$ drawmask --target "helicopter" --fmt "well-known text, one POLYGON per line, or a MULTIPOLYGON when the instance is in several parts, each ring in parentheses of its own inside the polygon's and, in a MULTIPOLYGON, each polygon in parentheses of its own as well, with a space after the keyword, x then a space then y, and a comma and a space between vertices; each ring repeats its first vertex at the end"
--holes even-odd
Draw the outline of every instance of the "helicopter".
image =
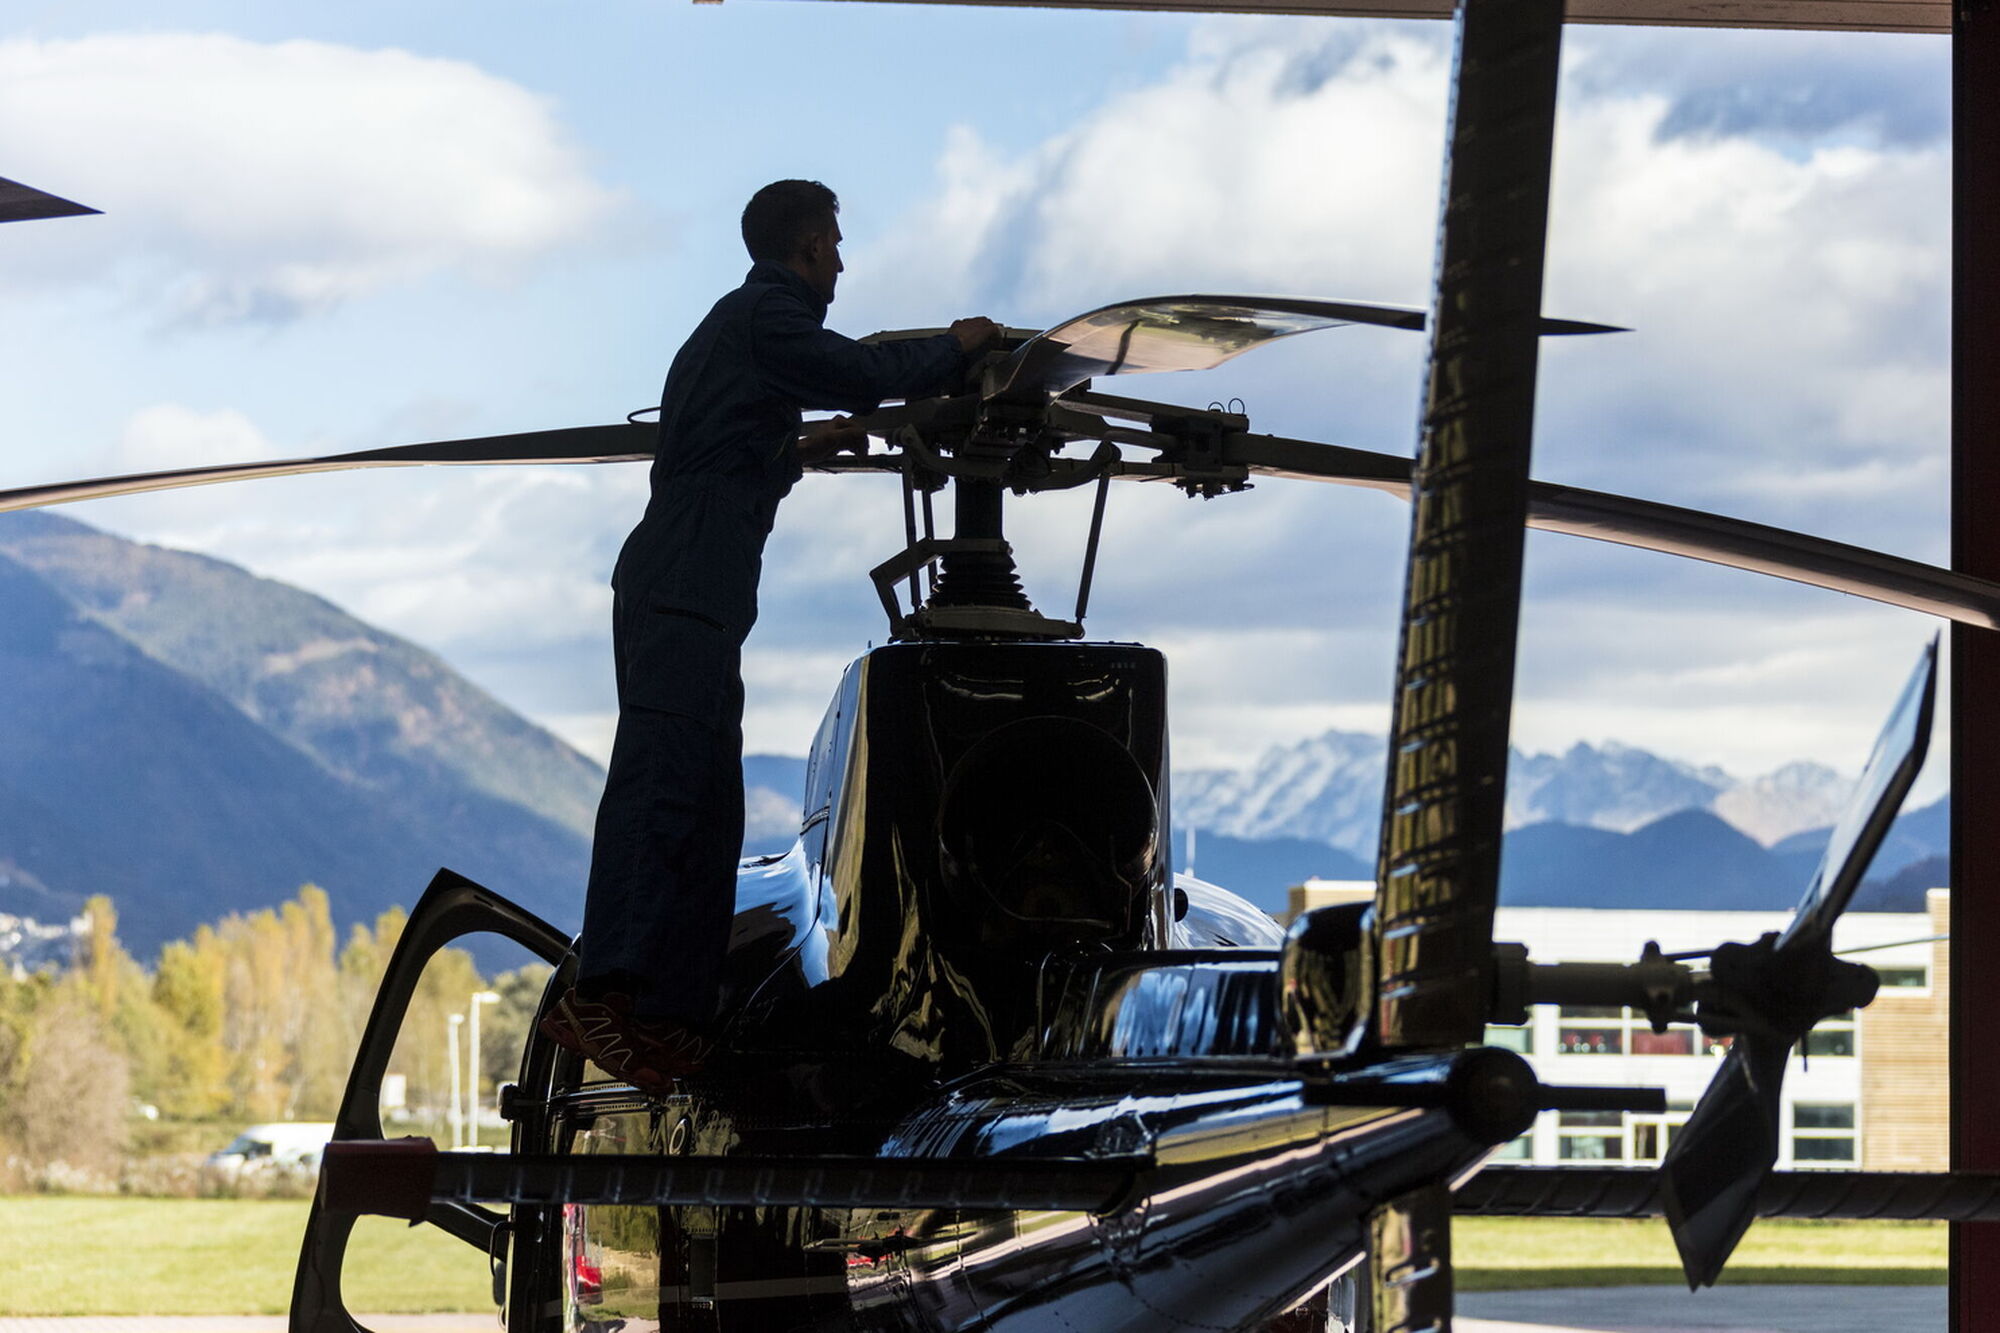
MULTIPOLYGON (((1110 481, 1161 481, 1202 497, 1276 475, 1409 489, 1407 460, 1249 433, 1246 418, 1095 393, 1090 379, 1220 363, 1277 339, 1352 323, 1417 330, 1423 311, 1295 299, 1182 296, 1118 303, 1041 332, 1011 330, 958 394, 886 408, 865 420, 886 451, 827 460, 828 470, 895 473, 903 484, 906 546, 872 570, 891 636, 848 667, 811 749, 797 844, 743 865, 722 1006, 729 1021, 716 1067, 663 1099, 595 1080, 573 1055, 534 1039, 504 1100, 515 1151, 482 1158, 382 1140, 380 1085, 424 961, 471 931, 508 936, 552 963, 551 996, 570 978, 569 938, 478 885, 442 871, 413 911, 364 1034, 300 1263, 295 1330, 353 1330, 338 1294, 344 1243, 357 1211, 386 1211, 434 1223, 501 1260, 509 1329, 582 1331, 598 1324, 577 1257, 647 1221, 661 1328, 1080 1327, 1395 1327, 1389 1308, 1361 1310, 1355 1264, 1368 1257, 1373 1288, 1418 1311, 1442 1298, 1410 1276, 1441 1228, 1437 1181, 1464 1180, 1543 1108, 1658 1110, 1648 1090, 1545 1087, 1511 1051, 1387 1047, 1376 906, 1309 912, 1288 933, 1228 890, 1169 872, 1165 660, 1144 645, 1087 641, 1081 631, 1110 481), (1021 589, 1001 523, 1007 497, 1089 485, 1098 491, 1073 620, 1043 616, 1021 589), (931 497, 949 489, 957 524, 939 538, 931 497)), ((1738 1042, 1664 1168, 1693 1280, 1713 1280, 1770 1169, 1770 1156, 1717 1171, 1706 1156, 1739 1154, 1769 1122, 1789 1046, 1814 1021, 1872 996, 1872 973, 1830 956, 1829 932, 1915 776, 1933 708, 1934 648, 1907 688, 1793 929, 1760 945, 1719 947, 1705 973, 1653 953, 1634 965, 1536 965, 1497 945, 1486 1021, 1518 1021, 1525 1003, 1631 1003, 1661 1025, 1693 1018, 1738 1042)), ((1529 521, 1608 513, 1640 540, 1978 618, 2000 589, 1832 544, 1642 502, 1533 485, 1529 521)), ((544 435, 69 484, 0 496, 4 507, 281 471, 555 455, 544 435)), ((646 427, 630 424, 560 434, 614 461, 646 427)), ((1543 320, 1541 336, 1606 332, 1603 326, 1543 320)))
MULTIPOLYGON (((1830 933, 1922 763, 1935 689, 1935 648, 1925 651, 1790 928, 1758 941, 1621 965, 1538 965, 1492 936, 1522 526, 1541 526, 1780 575, 1991 628, 2000 623, 2000 587, 1872 552, 1670 506, 1531 482, 1527 471, 1537 339, 1602 328, 1543 320, 1534 181, 1546 206, 1547 156, 1489 145, 1454 155, 1432 312, 1293 299, 1194 295, 1121 302, 1038 332, 1014 330, 959 393, 880 410, 863 423, 885 451, 828 461, 829 470, 896 473, 904 491, 904 547, 872 571, 891 637, 847 668, 813 744, 795 847, 743 865, 725 984, 722 1054, 666 1098, 598 1080, 572 1055, 531 1037, 503 1103, 513 1151, 471 1155, 385 1138, 379 1108, 386 1065, 425 960, 470 931, 505 935, 551 963, 553 996, 573 971, 567 936, 478 885, 441 871, 410 916, 365 1029, 303 1243, 292 1311, 293 1333, 353 1333, 340 1282, 347 1241, 362 1212, 427 1221, 489 1255, 510 1333, 582 1333, 638 1318, 663 1329, 1448 1328, 1453 1198, 1502 1175, 1487 1159, 1543 1109, 1658 1110, 1648 1089, 1551 1087, 1481 1033, 1536 1003, 1631 1004, 1659 1026, 1694 1020, 1732 1046, 1650 1186, 1659 1193, 1692 1286, 1712 1283, 1772 1186, 1777 1088, 1790 1047, 1816 1020, 1872 998, 1873 973, 1832 956, 1830 933), (1376 901, 1309 912, 1285 931, 1227 890, 1169 872, 1165 658, 1144 645, 1086 640, 1082 629, 1110 482, 1161 481, 1201 498, 1241 490, 1254 476, 1368 486, 1408 496, 1415 507, 1376 901), (1246 416, 1103 395, 1094 379, 1215 365, 1273 341, 1344 323, 1430 331, 1430 398, 1418 460, 1252 433, 1246 416), (1094 485, 1090 538, 1072 619, 1044 616, 1021 588, 1003 530, 1007 497, 1094 485), (613 1308, 586 1260, 611 1245, 635 1258, 650 1281, 613 1308), (948 488, 955 527, 938 536, 934 499, 948 488)), ((645 460, 649 427, 620 424, 0 492, 0 509, 266 475, 377 466, 645 460)), ((1465 10, 1454 130, 1508 126, 1510 100, 1553 102, 1553 36, 1541 32, 1546 79, 1480 72, 1487 42, 1535 43, 1534 14, 1465 10)))

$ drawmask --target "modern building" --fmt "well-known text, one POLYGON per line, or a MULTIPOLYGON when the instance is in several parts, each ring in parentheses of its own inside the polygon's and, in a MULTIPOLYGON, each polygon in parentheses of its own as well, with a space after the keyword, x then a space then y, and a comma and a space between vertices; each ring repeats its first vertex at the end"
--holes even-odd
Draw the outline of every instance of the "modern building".
MULTIPOLYGON (((1782 1086, 1780 1169, 1947 1170, 1948 1088, 1946 1008, 1949 899, 1944 889, 1931 891, 1927 913, 1847 913, 1835 927, 1834 948, 1877 968, 1883 987, 1872 1006, 1821 1023, 1795 1051, 1782 1086)), ((1681 1024, 1656 1034, 1644 1015, 1625 1008, 1539 1007, 1525 1026, 1489 1028, 1488 1041, 1524 1053, 1545 1083, 1664 1088, 1669 1109, 1659 1116, 1616 1112, 1543 1112, 1530 1132, 1501 1151, 1502 1160, 1548 1164, 1657 1164, 1719 1065, 1728 1045, 1681 1024)), ((1671 955, 1784 929, 1790 913, 1501 907, 1496 914, 1495 939, 1525 943, 1536 962, 1634 962, 1649 940, 1671 955)), ((1292 890, 1292 912, 1369 895, 1371 884, 1314 880, 1292 890)))

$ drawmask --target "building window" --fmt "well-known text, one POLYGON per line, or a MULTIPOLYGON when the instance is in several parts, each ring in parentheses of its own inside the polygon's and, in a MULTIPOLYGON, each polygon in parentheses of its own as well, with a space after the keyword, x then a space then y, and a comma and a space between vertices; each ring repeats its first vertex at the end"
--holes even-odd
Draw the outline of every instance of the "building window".
POLYGON ((1562 1134, 1559 1138, 1559 1159, 1565 1161, 1621 1161, 1624 1157, 1624 1143, 1621 1135, 1588 1134, 1562 1134))
POLYGON ((1624 1115, 1617 1111, 1565 1111, 1558 1115, 1558 1158, 1565 1161, 1622 1161, 1625 1157, 1624 1115))
POLYGON ((1532 1156, 1532 1143, 1530 1135, 1524 1134, 1502 1145, 1493 1153, 1492 1161, 1530 1161, 1532 1156))
POLYGON ((1635 1161, 1656 1162, 1662 1159, 1671 1141, 1672 1130, 1678 1127, 1658 1120, 1634 1121, 1632 1128, 1632 1156, 1635 1161))
POLYGON ((1582 1006, 1562 1006, 1559 1011, 1560 1031, 1557 1049, 1558 1054, 1623 1054, 1626 1025, 1625 1010, 1617 1007, 1582 1006))
POLYGON ((1929 987, 1928 969, 1923 966, 1877 966, 1875 969, 1882 989, 1924 989, 1929 987))
POLYGON ((1856 1053, 1856 1032, 1854 1011, 1850 1010, 1823 1022, 1810 1031, 1800 1043, 1800 1053, 1807 1057, 1853 1057, 1856 1053))
POLYGON ((1631 1036, 1631 1050, 1634 1055, 1692 1055, 1695 1050, 1695 1031, 1688 1027, 1670 1027, 1665 1033, 1655 1033, 1648 1024, 1635 1029, 1631 1036))
POLYGON ((1692 1026, 1677 1025, 1655 1034, 1645 1013, 1616 1007, 1564 1006, 1559 1010, 1560 1024, 1557 1054, 1691 1055, 1706 1049, 1692 1026))
POLYGON ((1794 1128, 1798 1130, 1838 1129, 1852 1131, 1855 1127, 1855 1107, 1850 1103, 1809 1103, 1794 1103, 1794 1128))
POLYGON ((1831 1163, 1852 1164, 1856 1159, 1856 1109, 1852 1103, 1822 1103, 1801 1102, 1793 1104, 1792 1127, 1792 1157, 1796 1163, 1831 1163))
POLYGON ((1523 1054, 1533 1054, 1533 1026, 1532 1022, 1519 1025, 1487 1025, 1483 1039, 1487 1045, 1523 1054))

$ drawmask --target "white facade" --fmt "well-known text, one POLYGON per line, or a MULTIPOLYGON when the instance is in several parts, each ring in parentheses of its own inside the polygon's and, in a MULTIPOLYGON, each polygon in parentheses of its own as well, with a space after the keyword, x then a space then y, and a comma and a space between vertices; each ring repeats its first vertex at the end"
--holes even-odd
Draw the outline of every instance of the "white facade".
MULTIPOLYGON (((1490 1042, 1523 1051, 1544 1083, 1595 1086, 1644 1086, 1665 1088, 1669 1109, 1665 1115, 1543 1112, 1530 1133, 1502 1150, 1502 1159, 1543 1164, 1655 1164, 1721 1063, 1722 1048, 1688 1026, 1655 1035, 1644 1016, 1625 1009, 1577 1010, 1538 1005, 1527 1027, 1489 1029, 1490 1042)), ((1526 944, 1533 962, 1631 962, 1651 940, 1668 953, 1710 948, 1724 941, 1748 942, 1786 925, 1790 912, 1680 911, 1501 907, 1496 914, 1495 939, 1526 944)), ((1782 1089, 1780 1168, 1860 1168, 1863 1116, 1861 1066, 1867 1055, 1851 1015, 1821 1024, 1793 1054, 1782 1089)), ((1835 925, 1836 950, 1883 945, 1856 956, 1882 973, 1884 991, 1913 996, 1930 985, 1932 921, 1924 914, 1848 913, 1835 925)))

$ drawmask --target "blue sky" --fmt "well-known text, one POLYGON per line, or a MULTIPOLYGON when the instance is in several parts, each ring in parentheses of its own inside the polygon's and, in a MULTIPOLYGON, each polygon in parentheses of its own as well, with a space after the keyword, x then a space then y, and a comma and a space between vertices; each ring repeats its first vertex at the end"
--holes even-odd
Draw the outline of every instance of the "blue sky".
MULTIPOLYGON (((242 6, 167 2, 0 6, 0 172, 105 208, 104 218, 14 226, 0 233, 0 485, 248 456, 277 457, 607 420, 652 401, 677 343, 745 267, 733 222, 750 190, 779 176, 819 177, 842 193, 849 269, 829 322, 851 334, 980 314, 1034 326, 1122 297, 1199 289, 1425 303, 1446 95, 1447 25, 729 0, 724 4, 242 6)), ((1547 304, 1551 313, 1633 326, 1631 335, 1551 344, 1544 358, 1538 476, 1716 509, 1939 562, 1946 552, 1949 50, 1945 38, 1575 28, 1567 36, 1547 304)), ((312 589, 437 651, 507 701, 601 754, 611 707, 604 578, 644 499, 642 469, 373 472, 78 505, 75 517, 145 540, 203 550, 312 589)), ((1564 538, 1531 537, 1517 727, 1532 749, 1614 738, 1749 775, 1798 757, 1853 770, 1931 621, 1835 595, 1564 538)), ((1181 762, 1228 763, 1325 728, 1383 726, 1407 511, 1372 493, 1276 484, 1208 504, 1136 487, 1114 495, 1091 628, 1169 650, 1181 762)), ((884 630, 863 573, 901 542, 893 483, 809 477, 782 512, 747 668, 752 748, 800 753, 843 661, 884 630)), ((1211 373, 1126 381, 1121 392, 1188 402, 1242 396, 1257 429, 1409 453, 1415 442, 1421 338, 1350 328, 1293 341, 1211 373)), ((1036 599, 1058 610, 1072 597, 1086 501, 1074 495, 1017 507, 1010 522, 1036 599)))

